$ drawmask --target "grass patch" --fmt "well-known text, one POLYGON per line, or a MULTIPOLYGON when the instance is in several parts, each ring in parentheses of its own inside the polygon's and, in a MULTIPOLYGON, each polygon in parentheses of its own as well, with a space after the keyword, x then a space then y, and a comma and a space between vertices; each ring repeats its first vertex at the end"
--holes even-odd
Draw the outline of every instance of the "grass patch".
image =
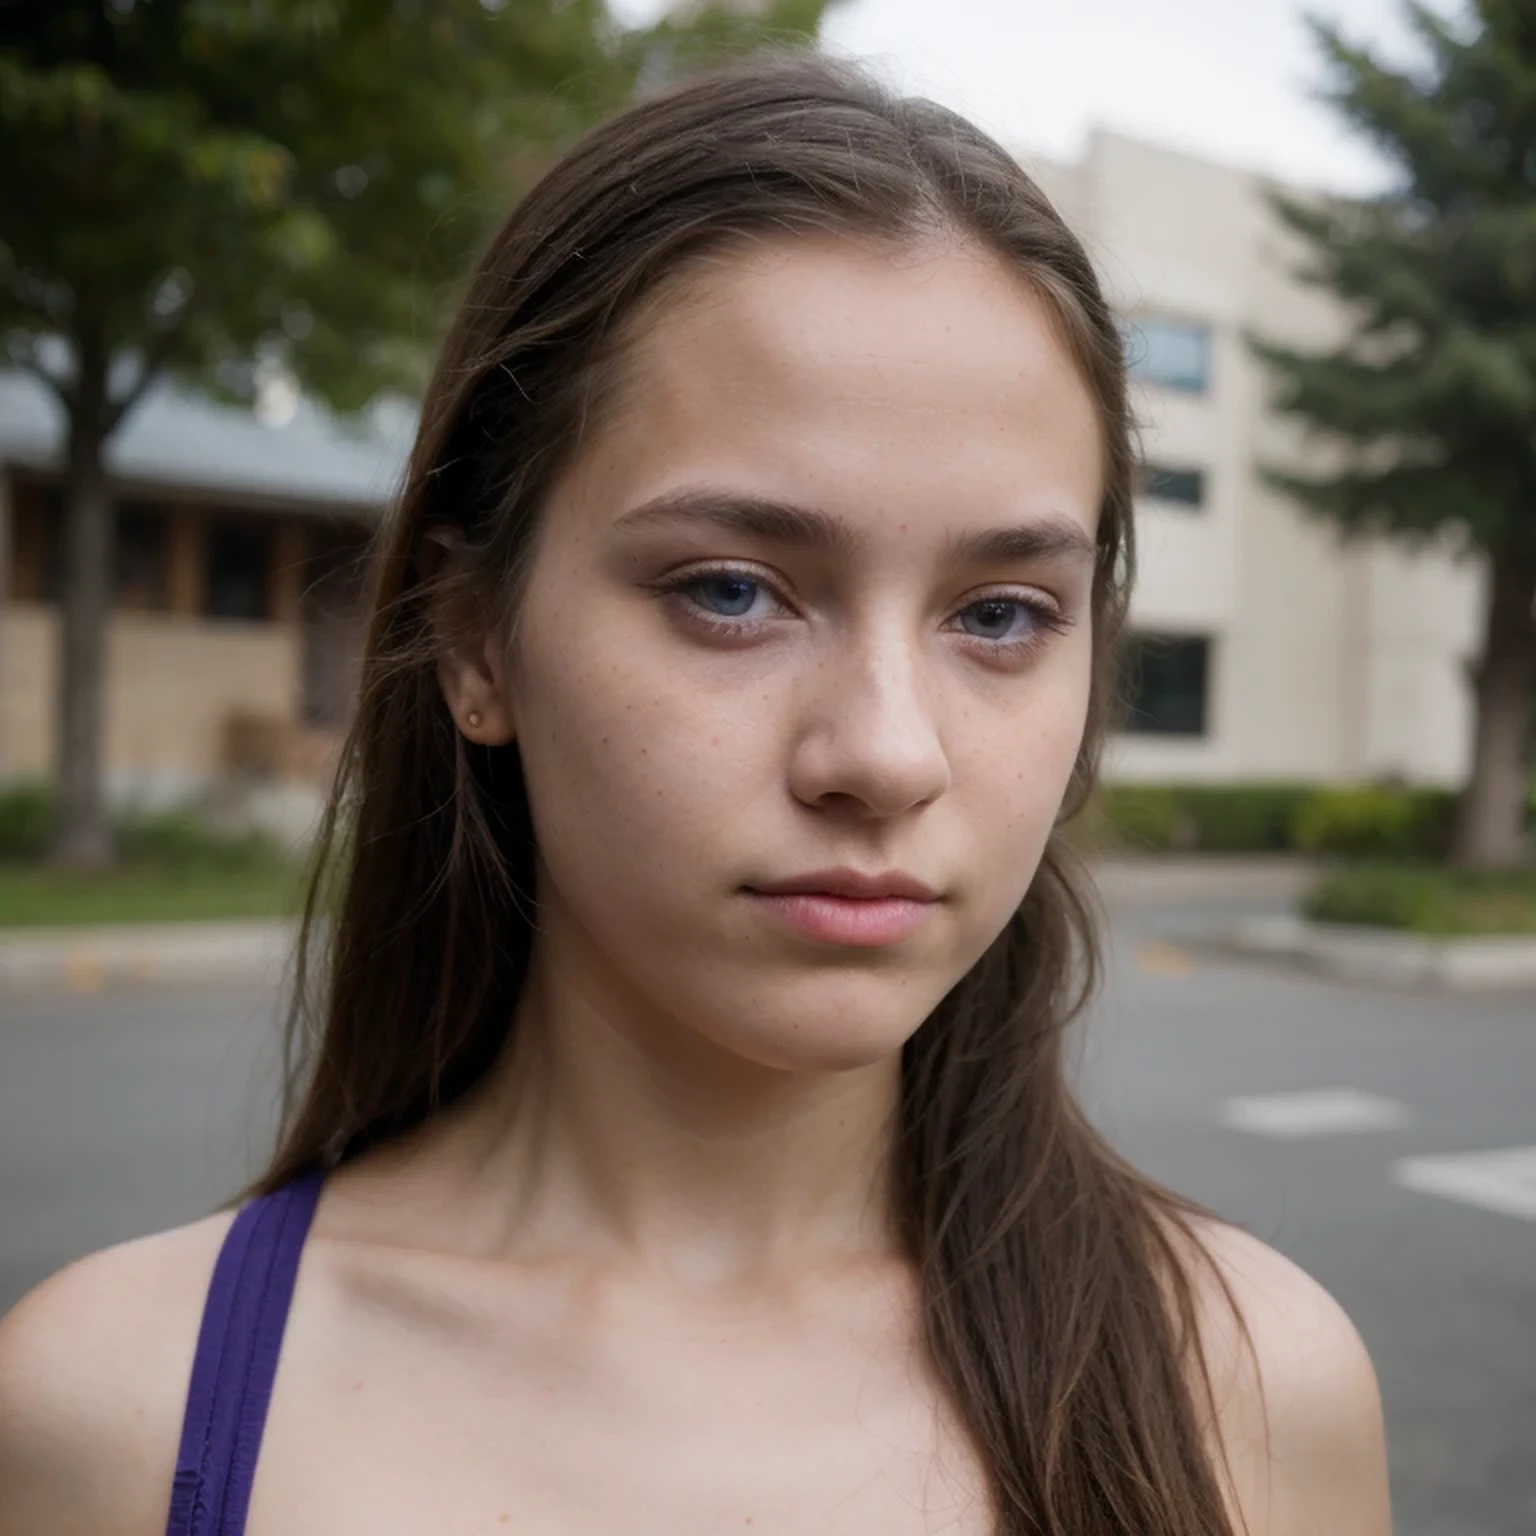
POLYGON ((284 917, 298 913, 301 903, 300 874, 293 866, 273 863, 237 869, 126 867, 105 874, 88 876, 32 866, 0 865, 0 928, 284 917))
POLYGON ((1432 936, 1536 935, 1536 868, 1496 873, 1473 873, 1432 866, 1344 866, 1326 874, 1303 903, 1304 915, 1317 921, 1395 928, 1432 936))
POLYGON ((111 870, 90 874, 51 867, 45 860, 52 817, 51 794, 46 787, 21 785, 0 793, 0 928, 267 918, 297 914, 302 901, 300 861, 263 833, 224 830, 188 809, 119 816, 114 829, 118 865, 111 870))

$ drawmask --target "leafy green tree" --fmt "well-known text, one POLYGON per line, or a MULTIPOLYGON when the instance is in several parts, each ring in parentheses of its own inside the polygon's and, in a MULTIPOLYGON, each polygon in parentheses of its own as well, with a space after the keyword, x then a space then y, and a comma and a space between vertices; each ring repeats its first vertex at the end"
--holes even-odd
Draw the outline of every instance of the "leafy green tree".
POLYGON ((29 370, 59 398, 67 426, 61 679, 56 752, 59 815, 53 851, 61 861, 98 865, 112 856, 100 782, 103 668, 114 524, 103 450, 153 383, 167 373, 225 397, 251 399, 264 369, 280 368, 337 410, 355 410, 382 392, 417 387, 453 280, 524 182, 579 130, 655 80, 700 57, 815 33, 826 0, 773 0, 720 13, 706 3, 644 29, 622 29, 598 0, 12 0, 0 6, 0 330, 7 364, 29 370))
POLYGON ((1472 0, 1464 21, 1450 23, 1418 3, 1407 8, 1427 61, 1420 68, 1391 68, 1320 20, 1312 23, 1332 73, 1326 96, 1388 155, 1399 175, 1388 194, 1367 201, 1274 200, 1279 214, 1311 248, 1306 278, 1339 294, 1353 319, 1350 335, 1339 349, 1318 354, 1260 342, 1256 350, 1272 366, 1278 404, 1347 449, 1338 472, 1274 474, 1275 483, 1352 534, 1383 534, 1413 542, 1449 536, 1487 558, 1488 596, 1481 654, 1473 676, 1476 714, 1472 771, 1461 798, 1453 855, 1462 866, 1495 867, 1521 861, 1536 695, 1536 152, 1536 8, 1527 0, 1472 0))

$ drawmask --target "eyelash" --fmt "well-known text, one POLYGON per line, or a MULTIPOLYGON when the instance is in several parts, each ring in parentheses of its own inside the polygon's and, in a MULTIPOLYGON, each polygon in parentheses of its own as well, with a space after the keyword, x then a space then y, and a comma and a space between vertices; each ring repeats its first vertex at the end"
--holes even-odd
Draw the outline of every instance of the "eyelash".
MULTIPOLYGON (((989 603, 1009 603, 1027 612, 1035 629, 1028 637, 1017 641, 990 642, 979 636, 965 636, 994 659, 1023 660, 1041 647, 1048 638, 1067 629, 1073 621, 1059 609, 1031 597, 1001 592, 974 600, 958 610, 960 614, 989 603)), ((789 606, 773 584, 753 569, 729 565, 695 567, 651 585, 658 597, 680 596, 712 579, 735 577, 766 590, 780 603, 789 606)), ((764 620, 732 619, 692 604, 690 618, 718 634, 739 638, 761 627, 764 620)))

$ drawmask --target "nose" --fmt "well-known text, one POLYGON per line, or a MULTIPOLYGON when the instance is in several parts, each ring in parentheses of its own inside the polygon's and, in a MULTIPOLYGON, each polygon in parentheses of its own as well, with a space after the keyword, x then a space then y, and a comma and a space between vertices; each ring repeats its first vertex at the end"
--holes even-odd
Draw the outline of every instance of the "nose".
POLYGON ((790 759, 790 791, 805 805, 824 808, 841 806, 869 819, 892 818, 941 797, 951 782, 951 768, 921 665, 907 638, 891 636, 848 647, 824 658, 805 694, 806 706, 790 759))

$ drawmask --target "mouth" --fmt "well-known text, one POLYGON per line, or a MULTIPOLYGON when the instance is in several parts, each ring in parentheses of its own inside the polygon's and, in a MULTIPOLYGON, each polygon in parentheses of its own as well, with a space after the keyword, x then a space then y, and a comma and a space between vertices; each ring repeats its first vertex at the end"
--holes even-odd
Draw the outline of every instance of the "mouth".
POLYGON ((804 937, 826 944, 857 947, 891 946, 913 936, 930 918, 939 901, 937 893, 925 883, 898 870, 869 875, 852 869, 833 869, 744 888, 744 894, 777 921, 804 937))
POLYGON ((770 896, 808 895, 867 901, 896 900, 931 903, 938 899, 937 893, 925 883, 904 871, 892 870, 876 873, 864 873, 848 867, 839 867, 815 871, 777 881, 761 883, 747 888, 751 893, 770 896))

